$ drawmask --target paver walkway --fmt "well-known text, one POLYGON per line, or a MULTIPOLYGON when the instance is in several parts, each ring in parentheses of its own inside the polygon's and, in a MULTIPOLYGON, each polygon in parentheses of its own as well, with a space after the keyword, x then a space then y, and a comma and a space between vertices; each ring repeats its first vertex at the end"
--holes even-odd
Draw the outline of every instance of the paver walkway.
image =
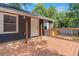
POLYGON ((56 38, 46 37, 47 36, 43 37, 43 39, 47 39, 48 45, 49 50, 50 49, 54 49, 55 50, 60 54, 68 56, 78 55, 79 45, 79 43, 73 41, 65 40, 56 38))

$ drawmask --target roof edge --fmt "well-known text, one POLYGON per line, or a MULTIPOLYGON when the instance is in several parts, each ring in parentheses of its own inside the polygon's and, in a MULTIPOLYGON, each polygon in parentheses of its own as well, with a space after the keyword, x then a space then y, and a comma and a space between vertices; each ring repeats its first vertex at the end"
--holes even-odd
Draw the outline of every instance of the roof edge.
POLYGON ((35 17, 46 20, 50 21, 54 21, 54 20, 44 16, 42 16, 38 14, 37 15, 33 13, 27 11, 21 10, 20 10, 13 8, 10 7, 6 4, 0 3, 0 7, 3 8, 4 8, 16 11, 21 12, 25 14, 25 13, 31 16, 35 17))

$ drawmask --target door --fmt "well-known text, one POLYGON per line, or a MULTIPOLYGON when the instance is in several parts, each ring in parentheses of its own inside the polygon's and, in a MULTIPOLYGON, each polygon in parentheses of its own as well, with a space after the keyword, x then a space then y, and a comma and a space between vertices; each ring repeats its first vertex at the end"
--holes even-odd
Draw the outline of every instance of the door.
POLYGON ((31 37, 38 36, 39 36, 39 19, 37 18, 33 18, 32 16, 31 21, 31 37))

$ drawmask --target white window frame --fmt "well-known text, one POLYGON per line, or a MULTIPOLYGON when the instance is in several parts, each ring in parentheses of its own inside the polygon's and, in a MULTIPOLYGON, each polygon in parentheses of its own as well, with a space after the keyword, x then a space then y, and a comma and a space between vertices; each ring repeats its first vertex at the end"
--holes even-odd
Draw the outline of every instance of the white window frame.
POLYGON ((19 28, 18 23, 18 15, 11 14, 7 13, 3 13, 3 26, 4 24, 4 15, 6 15, 15 16, 16 18, 16 31, 10 31, 4 32, 4 26, 3 28, 3 32, 4 34, 11 33, 18 33, 18 26, 19 28))

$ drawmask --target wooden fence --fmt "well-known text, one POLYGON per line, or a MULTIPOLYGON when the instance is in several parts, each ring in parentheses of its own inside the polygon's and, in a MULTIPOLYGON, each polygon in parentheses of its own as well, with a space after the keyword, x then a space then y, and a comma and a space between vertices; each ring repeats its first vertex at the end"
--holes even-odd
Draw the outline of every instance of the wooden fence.
POLYGON ((79 28, 61 28, 57 29, 52 29, 52 35, 51 33, 52 37, 56 37, 66 39, 79 39, 79 28))

